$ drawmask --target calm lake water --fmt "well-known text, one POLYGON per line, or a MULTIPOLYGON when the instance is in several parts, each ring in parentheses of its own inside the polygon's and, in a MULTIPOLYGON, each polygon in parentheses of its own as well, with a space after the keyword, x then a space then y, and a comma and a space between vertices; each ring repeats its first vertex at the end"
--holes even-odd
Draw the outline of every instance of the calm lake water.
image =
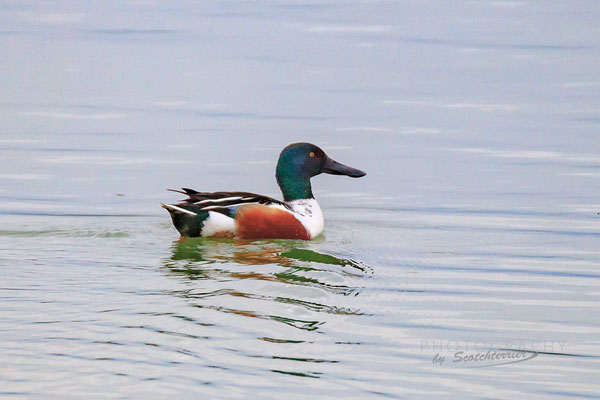
POLYGON ((600 36, 600 4, 596 1, 471 1, 317 2, 268 1, 264 2, 2 2, 0 12, 0 393, 15 398, 164 397, 261 398, 464 398, 509 399, 600 398, 600 36), (325 234, 312 242, 280 241, 189 240, 182 243, 160 203, 182 199, 166 188, 190 187, 201 191, 242 190, 280 197, 273 173, 280 149, 295 141, 313 141, 336 159, 369 173, 362 179, 319 175, 312 183, 326 218, 325 234), (486 351, 534 358, 506 365, 486 366, 487 361, 454 362, 460 351, 463 355, 486 351))

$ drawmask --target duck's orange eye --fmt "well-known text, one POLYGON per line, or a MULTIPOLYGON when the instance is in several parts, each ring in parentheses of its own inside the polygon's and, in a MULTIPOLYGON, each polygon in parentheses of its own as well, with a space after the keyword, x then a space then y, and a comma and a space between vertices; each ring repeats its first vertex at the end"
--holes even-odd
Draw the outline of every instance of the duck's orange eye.
POLYGON ((310 157, 314 157, 315 155, 315 153, 314 152, 310 152, 309 155, 310 157))

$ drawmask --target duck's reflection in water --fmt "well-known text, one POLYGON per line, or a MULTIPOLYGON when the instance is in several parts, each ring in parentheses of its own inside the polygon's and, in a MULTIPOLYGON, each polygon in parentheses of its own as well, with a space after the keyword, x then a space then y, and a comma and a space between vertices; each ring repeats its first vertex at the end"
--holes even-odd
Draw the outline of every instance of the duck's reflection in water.
POLYGON ((171 259, 165 260, 164 265, 170 275, 196 282, 189 288, 176 294, 189 299, 194 299, 194 306, 212 309, 227 313, 275 321, 297 328, 311 331, 318 330, 328 319, 337 314, 350 315, 361 315, 360 311, 342 299, 360 294, 362 280, 371 274, 371 269, 362 263, 328 254, 323 254, 307 248, 311 244, 288 240, 280 240, 253 242, 241 242, 231 239, 213 239, 195 238, 173 242, 171 259), (223 301, 222 296, 236 297, 239 301, 223 301), (296 318, 300 314, 310 316, 309 320, 296 318), (214 296, 219 296, 220 300, 214 300, 214 296))

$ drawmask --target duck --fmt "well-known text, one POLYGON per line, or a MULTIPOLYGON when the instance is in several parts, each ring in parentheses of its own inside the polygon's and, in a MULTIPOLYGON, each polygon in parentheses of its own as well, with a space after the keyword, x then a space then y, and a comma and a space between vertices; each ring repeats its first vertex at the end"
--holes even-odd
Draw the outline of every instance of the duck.
POLYGON ((354 178, 364 177, 366 173, 333 160, 319 147, 311 143, 301 142, 288 145, 280 153, 276 168, 276 180, 283 196, 283 201, 263 195, 247 192, 200 192, 187 188, 168 190, 186 195, 186 200, 176 204, 161 204, 170 214, 173 224, 182 237, 199 237, 257 239, 288 239, 311 240, 320 235, 324 229, 324 219, 322 211, 312 192, 311 178, 320 174, 344 175, 354 178))

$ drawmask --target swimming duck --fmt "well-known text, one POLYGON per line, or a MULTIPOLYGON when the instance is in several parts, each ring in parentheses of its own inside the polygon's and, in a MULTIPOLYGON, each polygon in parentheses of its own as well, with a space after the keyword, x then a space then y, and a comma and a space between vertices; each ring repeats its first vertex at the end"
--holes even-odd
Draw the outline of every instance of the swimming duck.
POLYGON ((311 190, 310 178, 323 173, 338 175, 346 175, 357 179, 367 174, 362 171, 342 164, 328 157, 322 149, 312 143, 293 143, 284 148, 280 154, 276 169, 276 179, 283 195, 284 201, 257 194, 245 192, 198 192, 192 189, 170 190, 187 195, 187 199, 177 204, 161 204, 170 214, 174 225, 183 237, 238 237, 246 239, 278 238, 311 240, 323 232, 324 222, 322 211, 311 190))

